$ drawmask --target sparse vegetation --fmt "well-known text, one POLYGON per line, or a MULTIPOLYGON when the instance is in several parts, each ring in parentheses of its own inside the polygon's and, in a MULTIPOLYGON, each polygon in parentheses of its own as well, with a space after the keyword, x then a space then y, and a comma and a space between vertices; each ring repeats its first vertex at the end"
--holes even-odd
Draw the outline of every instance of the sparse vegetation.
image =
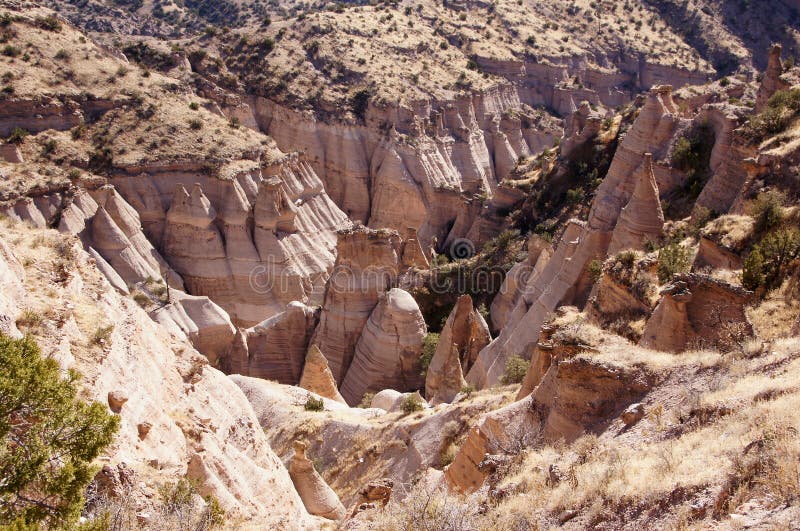
POLYGON ((304 405, 304 409, 307 411, 317 412, 324 411, 324 400, 321 398, 315 398, 313 395, 309 394, 304 405))
POLYGON ((422 352, 420 356, 420 363, 422 371, 423 378, 426 374, 431 361, 435 353, 439 340, 440 335, 438 333, 428 332, 424 338, 422 352))
POLYGON ((690 250, 677 243, 672 243, 658 250, 658 267, 657 272, 659 280, 662 284, 671 281, 674 275, 688 271, 691 264, 690 258, 691 254, 690 250))
POLYGON ((502 383, 507 385, 512 384, 517 384, 522 382, 528 370, 530 363, 519 355, 513 355, 506 361, 505 372, 501 379, 502 383))
POLYGON ((423 410, 423 405, 421 401, 416 393, 412 393, 404 397, 401 403, 402 410, 405 414, 409 414, 423 410))

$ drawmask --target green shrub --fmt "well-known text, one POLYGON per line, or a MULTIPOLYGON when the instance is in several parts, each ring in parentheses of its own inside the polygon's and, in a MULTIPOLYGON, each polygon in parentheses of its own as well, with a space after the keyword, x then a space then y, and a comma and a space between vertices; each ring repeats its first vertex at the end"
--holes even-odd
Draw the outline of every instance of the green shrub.
POLYGON ((372 399, 374 398, 375 394, 374 392, 366 392, 363 396, 358 406, 360 408, 370 408, 371 406, 372 399))
POLYGON ((19 529, 28 526, 67 527, 76 522, 84 503, 83 495, 95 472, 92 462, 111 441, 119 426, 118 418, 108 413, 106 406, 99 403, 86 403, 78 398, 78 374, 72 370, 63 378, 56 360, 43 358, 37 345, 30 337, 15 339, 0 335, 0 414, 0 438, 3 446, 0 450, 0 468, 3 478, 0 484, 0 521, 12 523, 19 529))
POLYGON ((590 278, 592 283, 596 282, 601 277, 603 269, 603 265, 601 261, 595 259, 590 262, 587 268, 590 278))
POLYGON ((192 102, 188 105, 191 110, 195 110, 195 111, 199 109, 199 104, 196 102, 192 102))
POLYGON ((747 288, 753 290, 760 288, 772 289, 780 285, 792 263, 800 257, 800 230, 792 227, 779 229, 764 236, 759 243, 755 245, 743 263, 742 283, 747 288))
POLYGON ((516 355, 512 355, 506 362, 505 373, 501 380, 502 383, 507 385, 521 383, 523 380, 529 368, 529 362, 520 356, 516 355))
POLYGON ((350 101, 351 110, 356 118, 364 123, 369 101, 373 93, 368 89, 360 89, 351 96, 350 101))
POLYGON ((198 119, 190 119, 188 123, 191 130, 198 130, 202 129, 203 125, 202 121, 198 119))
POLYGON ((440 334, 431 332, 427 333, 423 341, 423 346, 420 358, 420 363, 423 377, 427 375, 427 370, 434 355, 440 338, 440 334))
POLYGON ((421 401, 416 393, 412 393, 403 398, 401 405, 404 413, 407 414, 423 410, 423 406, 421 401))
POLYGON ((55 15, 50 15, 45 17, 37 17, 35 20, 36 25, 45 30, 50 31, 56 32, 61 30, 62 26, 61 22, 55 15))
POLYGON ((307 411, 312 411, 317 412, 324 411, 324 400, 321 398, 316 398, 309 394, 303 408, 307 411))
POLYGON ((758 142, 768 137, 782 132, 800 110, 800 88, 776 92, 768 101, 766 108, 759 114, 750 119, 743 128, 744 135, 753 141, 758 142))
POLYGON ((26 130, 19 127, 15 127, 12 131, 11 135, 7 139, 8 143, 17 144, 21 144, 24 140, 30 133, 26 130))
POLYGON ((761 234, 779 225, 783 219, 783 215, 782 206, 785 200, 785 195, 777 191, 768 191, 758 195, 752 206, 752 216, 755 221, 754 227, 756 234, 761 234))
POLYGON ((660 283, 670 282, 675 274, 687 272, 690 266, 690 250, 676 243, 673 243, 659 250, 658 255, 658 264, 657 273, 660 283))
POLYGON ((9 44, 7 44, 2 50, 2 54, 8 57, 15 57, 19 56, 21 52, 19 48, 16 47, 9 44))

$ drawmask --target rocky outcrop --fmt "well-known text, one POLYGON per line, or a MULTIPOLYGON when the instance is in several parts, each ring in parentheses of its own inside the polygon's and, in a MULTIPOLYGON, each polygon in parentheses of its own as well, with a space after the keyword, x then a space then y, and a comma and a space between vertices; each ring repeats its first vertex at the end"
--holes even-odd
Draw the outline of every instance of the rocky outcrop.
POLYGON ((664 221, 664 216, 661 206, 660 199, 652 164, 652 157, 651 153, 645 153, 644 160, 636 173, 636 183, 632 196, 620 213, 619 218, 614 229, 611 242, 607 252, 613 254, 625 249, 643 250, 647 242, 657 242, 661 238, 664 221))
POLYGON ((477 358, 480 351, 490 342, 491 338, 488 326, 478 311, 474 309, 471 295, 462 295, 451 312, 442 330, 436 350, 428 368, 425 383, 425 393, 428 401, 434 404, 452 401, 466 383, 463 377, 469 370, 477 358))
POLYGON ((332 374, 328 365, 327 360, 316 345, 311 345, 307 353, 303 370, 299 383, 299 387, 306 389, 319 395, 342 403, 346 403, 344 399, 339 392, 332 374))
POLYGON ((295 487, 301 498, 306 509, 311 514, 332 520, 340 520, 346 516, 346 510, 337 496, 315 469, 313 462, 306 457, 306 444, 301 441, 294 441, 294 447, 295 453, 288 466, 290 476, 295 487))
POLYGON ((516 453, 522 449, 542 441, 550 442, 562 439, 569 443, 584 433, 600 431, 608 422, 618 417, 627 406, 641 397, 652 386, 651 379, 645 370, 579 356, 552 363, 539 384, 530 396, 487 414, 469 433, 454 460, 444 473, 449 486, 459 492, 470 493, 481 487, 489 472, 482 464, 487 454, 516 453))
POLYGON ((24 161, 23 157, 17 145, 10 143, 2 143, 0 146, 0 160, 12 163, 20 163, 24 161))
POLYGON ((275 380, 284 384, 296 385, 300 380, 310 339, 317 323, 317 311, 299 302, 289 303, 284 311, 248 329, 240 329, 229 352, 219 364, 228 373, 275 380))
POLYGON ((671 284, 662 291, 660 300, 647 323, 639 344, 652 349, 675 352, 679 352, 691 348, 729 348, 736 342, 753 335, 753 329, 745 313, 745 306, 751 301, 753 294, 747 290, 707 276, 696 274, 685 274, 676 276, 671 284))
MULTIPOLYGON (((281 521, 291 521, 301 528, 312 528, 312 522, 293 486, 287 470, 273 452, 252 408, 239 388, 222 373, 208 366, 207 360, 188 343, 171 335, 151 319, 135 302, 112 289, 86 253, 77 249, 75 259, 70 262, 70 280, 67 284, 55 283, 38 273, 28 280, 37 292, 47 290, 49 307, 59 315, 60 325, 48 328, 46 339, 37 337, 44 356, 55 360, 65 369, 75 369, 81 373, 80 388, 87 399, 109 404, 119 411, 120 429, 101 460, 113 468, 123 462, 138 475, 135 489, 142 489, 142 482, 151 487, 186 476, 195 481, 201 494, 215 497, 231 519, 251 520, 268 527, 279 526, 281 521), (112 323, 113 328, 102 348, 92 348, 91 336, 97 328, 112 323), (150 425, 145 437, 141 436, 144 422, 150 425)), ((16 304, 22 307, 40 303, 37 294, 23 292, 16 304)), ((0 301, 10 297, 12 284, 4 281, 0 301)), ((4 256, 6 247, 0 244, 0 255, 4 256)))
POLYGON ((543 270, 553 253, 553 247, 538 235, 534 234, 529 239, 527 243, 527 259, 512 266, 505 278, 499 292, 492 301, 490 312, 493 330, 500 330, 505 327, 511 314, 527 284, 543 270))
POLYGON ((741 270, 743 266, 743 262, 741 256, 710 239, 702 236, 700 239, 697 253, 692 264, 692 271, 696 272, 705 268, 735 270, 741 270))
POLYGON ((331 201, 311 167, 296 154, 283 155, 279 153, 263 163, 255 160, 236 160, 212 175, 201 167, 179 166, 154 166, 129 168, 127 173, 116 174, 112 180, 122 194, 139 213, 146 236, 162 249, 173 268, 185 277, 187 291, 192 294, 208 296, 228 312, 238 326, 252 326, 282 311, 289 302, 319 303, 323 298, 324 287, 335 259, 336 230, 351 226, 345 215, 331 201))
POLYGON ((779 78, 783 71, 783 66, 781 60, 782 46, 779 44, 773 44, 770 50, 767 66, 757 93, 755 111, 759 112, 763 111, 770 97, 776 92, 788 88, 788 84, 779 78))
POLYGON ((593 282, 587 267, 592 260, 605 258, 623 208, 631 201, 638 183, 642 181, 637 170, 645 163, 645 153, 652 153, 653 158, 665 152, 677 124, 677 108, 671 97, 671 86, 652 88, 637 118, 618 148, 606 177, 598 189, 586 224, 572 219, 567 225, 554 254, 539 274, 529 278, 520 297, 499 336, 482 351, 465 380, 479 388, 498 383, 504 372, 507 360, 514 354, 529 358, 537 342, 540 329, 548 315, 559 305, 576 303, 581 304, 587 300, 593 282))
POLYGON ((398 288, 393 288, 383 295, 371 314, 361 333, 354 350, 353 359, 342 382, 341 391, 342 395, 349 404, 354 405, 360 402, 365 393, 378 391, 389 388, 405 392, 422 386, 420 358, 423 342, 427 329, 422 315, 416 302, 409 293, 398 288))
POLYGON ((362 331, 382 294, 391 288, 397 277, 400 262, 398 254, 400 239, 396 232, 357 227, 351 230, 340 231, 337 247, 337 259, 326 292, 319 323, 312 340, 328 360, 331 371, 338 384, 342 382, 352 362, 356 346, 362 331))
POLYGON ((599 133, 602 127, 603 116, 600 113, 592 111, 589 102, 583 101, 578 109, 574 109, 574 103, 570 104, 573 109, 565 122, 564 139, 561 144, 561 148, 560 155, 565 158, 569 157, 576 149, 584 144, 599 133))
POLYGON ((207 297, 192 296, 176 290, 170 290, 169 302, 165 305, 149 312, 150 317, 155 321, 177 336, 187 340, 201 353, 205 355, 213 366, 218 366, 220 361, 227 355, 236 334, 236 330, 225 311, 207 297))

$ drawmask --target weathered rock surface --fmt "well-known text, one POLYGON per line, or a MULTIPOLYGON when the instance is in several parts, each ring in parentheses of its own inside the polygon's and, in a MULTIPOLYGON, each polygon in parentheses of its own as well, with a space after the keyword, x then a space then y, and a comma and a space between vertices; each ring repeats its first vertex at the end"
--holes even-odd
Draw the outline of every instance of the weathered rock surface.
POLYGON ((220 171, 220 175, 208 175, 188 166, 131 168, 129 172, 146 171, 138 175, 117 174, 112 181, 140 215, 145 232, 150 240, 164 249, 165 256, 175 270, 184 276, 188 293, 208 296, 228 312, 234 323, 240 326, 252 326, 283 310, 289 302, 319 303, 322 299, 324 287, 335 258, 336 230, 350 226, 349 220, 330 200, 310 166, 295 154, 277 156, 264 164, 253 160, 234 161, 220 171))
POLYGON ((342 403, 346 403, 344 399, 339 392, 332 374, 328 365, 327 360, 316 345, 311 345, 308 350, 306 356, 302 374, 299 382, 299 386, 326 398, 332 399, 342 403))
POLYGON ((490 342, 491 338, 488 326, 479 312, 475 309, 470 295, 462 295, 451 312, 442 330, 436 350, 428 368, 425 383, 425 395, 432 404, 452 401, 466 383, 462 375, 467 373, 477 358, 480 351, 490 342))
POLYGON ((635 188, 629 201, 620 213, 619 218, 613 232, 612 239, 607 252, 613 254, 625 249, 642 250, 647 242, 655 242, 659 240, 663 231, 664 216, 661 206, 658 188, 653 171, 652 158, 651 153, 645 153, 644 161, 637 171, 635 188))
POLYGON ((331 371, 338 383, 342 382, 353 360, 356 346, 363 329, 382 294, 390 289, 397 277, 400 262, 398 254, 400 239, 395 231, 377 231, 360 226, 352 230, 340 231, 337 249, 337 259, 326 292, 319 323, 312 340, 328 360, 331 371))
MULTIPOLYGON (((591 260, 605 258, 623 208, 631 201, 638 183, 642 181, 637 170, 645 161, 645 154, 651 153, 654 159, 665 152, 678 120, 677 109, 671 97, 671 86, 652 88, 638 117, 617 150, 606 177, 598 189, 586 223, 570 220, 553 255, 539 274, 529 278, 518 301, 499 336, 481 351, 476 362, 466 378, 467 382, 480 388, 497 383, 503 375, 507 359, 515 354, 529 358, 538 340, 540 328, 549 314, 559 305, 584 302, 588 298, 592 283, 587 267, 591 260)), ((647 187, 640 185, 640 193, 652 184, 648 177, 647 187)))
POLYGON ((346 517, 346 511, 336 494, 325 482, 315 469, 313 462, 306 457, 306 444, 301 441, 294 441, 295 453, 288 466, 290 476, 295 487, 301 498, 306 509, 311 514, 332 520, 338 520, 346 517))
POLYGON ((192 296, 176 290, 170 290, 170 303, 149 312, 151 318, 179 337, 187 339, 196 349, 207 357, 213 366, 218 366, 221 359, 225 357, 231 347, 236 333, 236 329, 231 322, 226 312, 207 297, 192 296))
POLYGON ((250 328, 239 330, 230 351, 222 361, 221 366, 228 373, 275 380, 282 383, 296 385, 300 380, 310 340, 317 322, 317 311, 299 302, 292 302, 281 312, 250 328))
POLYGON ((745 313, 745 306, 752 298, 752 292, 717 279, 699 274, 683 274, 675 277, 672 283, 662 290, 662 296, 652 315, 648 321, 639 344, 646 347, 664 351, 680 352, 686 349, 707 347, 726 348, 730 341, 736 341, 753 335, 753 329, 745 313))
MULTIPOLYGON (((63 316, 63 325, 46 329, 46 336, 37 338, 44 355, 55 359, 66 368, 74 368, 82 374, 80 385, 90 399, 108 404, 119 411, 121 425, 113 443, 106 451, 106 462, 113 467, 124 461, 147 484, 171 482, 184 475, 196 481, 201 494, 216 497, 229 517, 258 521, 260 525, 275 526, 288 518, 300 528, 311 528, 312 522, 292 484, 287 471, 270 448, 268 441, 243 393, 222 373, 208 366, 207 360, 186 342, 171 336, 136 304, 113 289, 83 251, 79 251, 71 264, 70 279, 66 284, 53 283, 36 271, 28 282, 43 283, 40 289, 49 289, 48 305, 63 316), (114 327, 102 349, 87 347, 95 327, 112 322, 114 327), (146 437, 140 437, 143 422, 151 424, 146 437)), ((16 304, 23 305, 38 301, 27 291, 16 304)), ((0 292, 0 308, 10 299, 11 291, 3 288, 0 292)))
POLYGON ((420 387, 422 383, 420 357, 424 338, 427 331, 424 319, 415 300, 409 293, 398 288, 393 288, 384 295, 372 312, 360 335, 354 351, 353 360, 342 382, 341 389, 342 395, 349 404, 354 405, 360 402, 365 393, 378 391, 388 388, 406 391, 420 387))

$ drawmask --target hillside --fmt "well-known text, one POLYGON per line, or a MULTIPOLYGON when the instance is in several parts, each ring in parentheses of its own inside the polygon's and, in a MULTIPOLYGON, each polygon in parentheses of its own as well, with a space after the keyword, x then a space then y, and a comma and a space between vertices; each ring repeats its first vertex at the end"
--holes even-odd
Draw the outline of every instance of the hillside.
MULTIPOLYGON (((0 11, 0 336, 31 339, 80 390, 80 400, 99 403, 121 426, 80 484, 79 505, 60 515, 19 510, 60 500, 33 479, 25 489, 0 488, 0 525, 93 529, 518 529, 791 528, 800 516, 797 361, 800 348, 800 68, 794 65, 800 21, 792 3, 758 1, 352 4, 237 2, 6 2, 0 11)), ((22 437, 36 435, 37 415, 1 417, 0 468, 17 469, 22 437)), ((69 465, 56 457, 48 467, 70 474, 69 465)))

